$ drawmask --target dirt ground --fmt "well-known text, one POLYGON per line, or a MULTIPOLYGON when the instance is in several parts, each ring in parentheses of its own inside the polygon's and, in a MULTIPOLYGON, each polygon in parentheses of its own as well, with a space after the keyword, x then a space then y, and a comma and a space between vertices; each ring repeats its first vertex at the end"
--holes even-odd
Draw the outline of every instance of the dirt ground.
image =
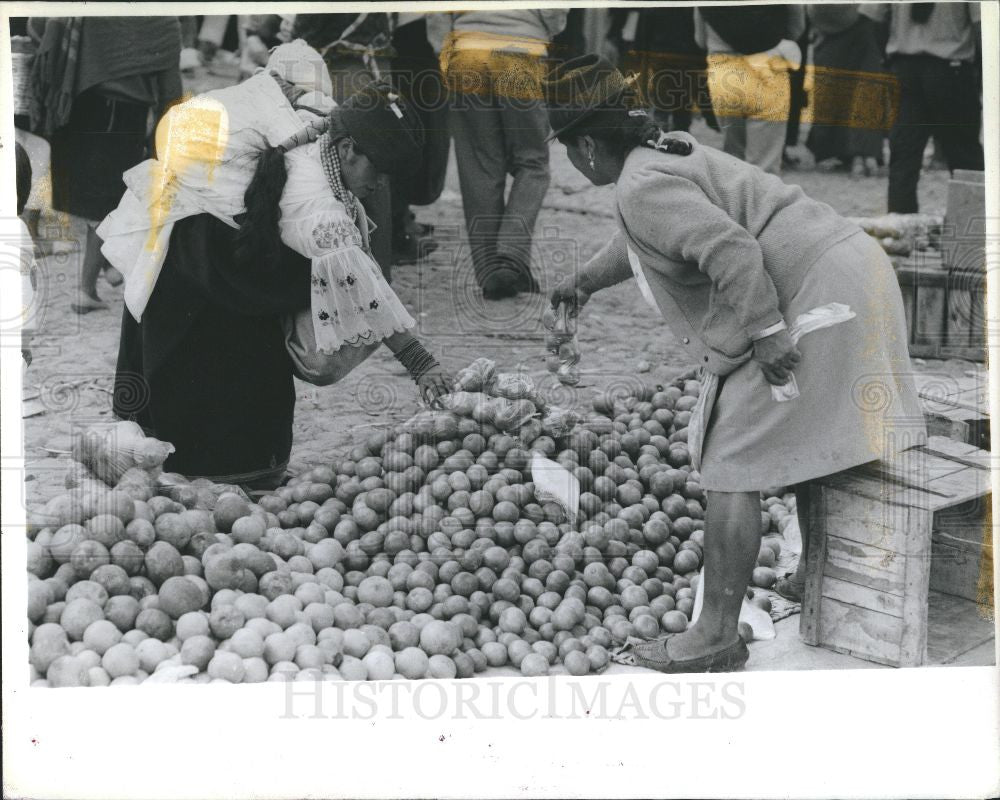
MULTIPOLYGON (((494 358, 503 369, 522 368, 540 380, 551 401, 564 405, 588 405, 595 389, 638 380, 655 383, 689 366, 669 331, 646 305, 631 281, 597 295, 584 312, 580 334, 583 382, 570 392, 545 371, 540 319, 546 294, 484 304, 476 296, 462 232, 461 199, 453 160, 443 196, 432 206, 416 209, 420 221, 434 224, 442 247, 419 265, 395 268, 393 286, 418 322, 418 332, 447 368, 457 369, 479 355, 494 358)), ((32 365, 25 371, 25 454, 28 505, 39 504, 61 490, 71 432, 111 418, 111 390, 123 304, 121 289, 99 282, 99 292, 112 309, 79 317, 69 309, 77 288, 81 229, 74 234, 57 233, 54 251, 41 261, 42 303, 32 365)), ((407 418, 419 407, 412 382, 384 349, 337 386, 321 389, 299 384, 293 462, 301 465, 327 463, 374 426, 407 418)), ((551 156, 552 183, 538 222, 536 272, 544 290, 593 254, 614 232, 609 188, 594 188, 570 166, 562 146, 553 144, 551 156)), ((885 211, 887 178, 880 176, 858 179, 816 169, 804 145, 793 150, 803 164, 783 177, 846 215, 879 215, 885 211)), ((926 171, 920 183, 921 210, 943 214, 948 175, 942 171, 926 171)), ((187 82, 193 92, 227 83, 230 77, 202 73, 187 82)), ((721 136, 697 121, 692 132, 704 144, 720 146, 721 136)))

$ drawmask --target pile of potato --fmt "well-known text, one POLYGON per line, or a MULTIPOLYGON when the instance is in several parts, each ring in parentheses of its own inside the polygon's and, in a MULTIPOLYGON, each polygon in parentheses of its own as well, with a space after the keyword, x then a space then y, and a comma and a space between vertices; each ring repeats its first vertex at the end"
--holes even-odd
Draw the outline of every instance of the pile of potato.
MULTIPOLYGON (((577 676, 605 669, 612 647, 630 637, 650 638, 687 628, 703 556, 705 495, 689 463, 686 429, 701 386, 688 376, 629 397, 600 393, 587 414, 546 405, 528 376, 499 373, 483 358, 461 372, 443 410, 422 412, 401 425, 373 433, 340 461, 314 468, 256 501, 194 481, 134 467, 112 489, 80 465, 67 480, 70 489, 35 516, 29 528, 28 557, 32 685, 92 686, 163 682, 467 678, 490 667, 511 666, 532 677, 556 668, 577 676), (535 492, 538 464, 579 482, 578 508, 535 492)), ((762 498, 761 530, 766 534, 754 580, 763 587, 773 583, 780 527, 791 513, 780 498, 762 498)))

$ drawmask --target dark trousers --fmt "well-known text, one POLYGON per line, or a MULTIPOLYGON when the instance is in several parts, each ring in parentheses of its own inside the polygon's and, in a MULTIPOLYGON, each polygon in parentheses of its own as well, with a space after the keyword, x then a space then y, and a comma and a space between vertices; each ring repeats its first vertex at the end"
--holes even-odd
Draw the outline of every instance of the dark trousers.
POLYGON ((425 135, 421 164, 414 174, 392 179, 392 202, 394 235, 406 234, 405 225, 410 205, 430 205, 438 199, 444 187, 450 144, 447 95, 441 76, 438 59, 427 39, 426 21, 421 19, 398 28, 393 35, 393 44, 396 54, 392 62, 392 75, 394 84, 402 96, 407 99, 421 121, 425 135))
POLYGON ((984 170, 984 152, 979 140, 981 121, 981 78, 972 62, 951 62, 932 56, 897 55, 893 57, 891 68, 899 82, 900 104, 898 116, 889 136, 890 154, 888 201, 888 212, 914 213, 918 211, 917 190, 925 147, 931 134, 941 147, 949 169, 984 170))
POLYGON ((694 108, 700 108, 703 115, 714 120, 708 86, 705 56, 700 53, 681 53, 629 50, 623 58, 623 71, 638 74, 638 87, 642 102, 652 110, 653 120, 666 129, 678 131, 688 131, 692 121, 694 108))
POLYGON ((473 93, 457 96, 450 116, 464 211, 475 274, 481 284, 495 255, 511 258, 526 267, 530 266, 532 233, 550 180, 548 146, 545 140, 549 130, 548 116, 541 102, 503 97, 482 97, 473 93), (506 201, 504 195, 508 173, 514 177, 506 201))

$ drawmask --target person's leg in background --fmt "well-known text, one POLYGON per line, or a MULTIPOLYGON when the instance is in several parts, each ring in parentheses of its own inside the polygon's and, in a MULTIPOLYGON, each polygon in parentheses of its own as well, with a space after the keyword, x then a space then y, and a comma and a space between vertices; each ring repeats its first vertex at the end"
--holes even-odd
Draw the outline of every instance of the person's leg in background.
POLYGON ((723 151, 743 161, 746 157, 748 120, 744 117, 732 116, 720 116, 716 110, 717 117, 723 134, 723 151))
MULTIPOLYGON (((810 40, 810 27, 807 21, 801 37, 797 40, 802 56, 801 62, 796 69, 789 72, 790 100, 786 130, 785 149, 797 146, 799 141, 802 111, 808 106, 809 98, 805 86, 807 56, 810 40)), ((783 152, 783 163, 793 167, 798 165, 799 159, 791 153, 783 152)))
POLYGON ((200 50, 206 62, 211 61, 224 42, 229 24, 229 15, 206 15, 203 19, 198 35, 197 45, 200 50))
POLYGON ((933 111, 933 135, 941 147, 950 172, 956 169, 984 170, 984 151, 980 142, 981 112, 980 96, 981 80, 973 63, 967 62, 952 64, 941 60, 933 71, 929 69, 924 84, 928 108, 933 111))
POLYGON ((689 132, 693 117, 693 111, 696 104, 696 74, 692 71, 690 63, 682 63, 675 71, 679 87, 675 102, 672 105, 670 130, 689 132))
POLYGON ((781 121, 751 119, 745 120, 745 145, 744 160, 759 167, 765 171, 775 175, 780 175, 785 144, 786 128, 786 123, 781 121))
MULTIPOLYGON (((374 194, 362 202, 368 216, 374 224, 375 228, 371 238, 372 255, 387 281, 391 281, 392 249, 392 212, 390 182, 383 178, 374 194)), ((360 57, 350 56, 328 55, 326 61, 333 86, 333 98, 337 103, 342 102, 375 79, 360 57)), ((389 62, 378 58, 377 67, 382 76, 389 77, 389 62)))
POLYGON ((713 112, 723 134, 723 151, 741 160, 745 159, 747 143, 747 111, 754 88, 752 81, 752 73, 745 58, 724 54, 710 54, 707 59, 707 81, 713 112))
POLYGON ((507 200, 497 241, 497 255, 512 261, 519 276, 518 286, 521 291, 536 292, 540 289, 531 267, 532 236, 539 212, 550 182, 549 147, 545 140, 549 130, 548 116, 540 101, 511 98, 500 98, 502 131, 506 154, 506 170, 514 177, 507 200))
POLYGON ((499 105, 493 97, 471 92, 457 92, 453 95, 449 115, 450 129, 454 142, 460 189, 475 278, 487 298, 492 299, 515 294, 515 275, 499 268, 495 262, 497 238, 504 212, 504 194, 506 183, 506 157, 499 105))
POLYGON ((427 38, 426 19, 419 19, 395 29, 392 43, 397 53, 393 60, 393 79, 399 93, 409 101, 421 120, 425 133, 422 164, 414 175, 393 179, 392 192, 393 263, 412 263, 437 249, 432 226, 418 224, 410 205, 428 205, 436 201, 443 190, 450 142, 448 130, 447 104, 437 58, 427 38))
POLYGON ((930 59, 919 56, 898 55, 893 57, 892 70, 899 83, 899 108, 896 120, 889 134, 890 150, 888 193, 888 212, 893 213, 916 213, 918 209, 917 188, 922 167, 923 155, 930 133, 930 116, 924 92, 924 75, 930 59))
POLYGON ((81 314, 97 310, 104 310, 109 307, 97 294, 97 280, 102 271, 106 267, 107 262, 100 250, 102 242, 95 232, 99 222, 86 220, 86 236, 80 278, 79 294, 76 300, 71 303, 71 308, 77 313, 81 314))
POLYGON ((693 77, 689 75, 682 61, 683 57, 667 53, 648 53, 643 60, 642 67, 639 71, 641 84, 647 93, 647 104, 651 107, 653 121, 665 129, 685 131, 689 130, 692 116, 691 109, 693 102, 693 77))
POLYGON ((179 17, 181 28, 182 48, 192 48, 196 47, 198 35, 198 24, 197 17, 189 15, 179 17))

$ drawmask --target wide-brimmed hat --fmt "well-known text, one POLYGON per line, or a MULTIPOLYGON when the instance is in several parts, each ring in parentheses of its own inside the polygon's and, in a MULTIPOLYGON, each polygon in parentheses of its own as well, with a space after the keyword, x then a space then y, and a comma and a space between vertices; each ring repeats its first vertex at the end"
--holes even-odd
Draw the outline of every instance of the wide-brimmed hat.
POLYGON ((379 172, 395 175, 405 175, 417 169, 421 163, 424 140, 423 126, 413 109, 386 82, 373 82, 352 95, 334 111, 338 116, 344 127, 357 144, 359 150, 369 158, 379 172))
POLYGON ((585 121, 602 112, 609 112, 612 117, 627 110, 634 78, 627 78, 606 58, 597 54, 587 54, 567 61, 554 68, 542 82, 551 131, 548 142, 571 131, 585 121))

